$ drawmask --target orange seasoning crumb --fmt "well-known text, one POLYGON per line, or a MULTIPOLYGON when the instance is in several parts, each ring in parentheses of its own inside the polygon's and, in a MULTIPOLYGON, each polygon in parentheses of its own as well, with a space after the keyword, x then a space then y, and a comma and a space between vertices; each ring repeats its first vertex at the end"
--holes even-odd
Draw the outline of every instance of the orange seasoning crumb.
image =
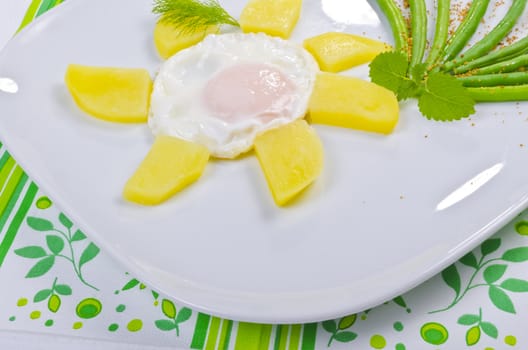
POLYGON ((469 9, 471 5, 471 2, 467 2, 465 6, 458 11, 458 16, 457 18, 459 22, 462 22, 467 16, 469 12, 469 9))

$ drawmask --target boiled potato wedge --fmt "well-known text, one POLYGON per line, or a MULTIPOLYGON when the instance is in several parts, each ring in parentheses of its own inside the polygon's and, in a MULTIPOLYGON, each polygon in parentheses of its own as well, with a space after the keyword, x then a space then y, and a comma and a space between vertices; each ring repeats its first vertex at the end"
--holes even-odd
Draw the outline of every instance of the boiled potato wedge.
POLYGON ((209 152, 206 147, 195 143, 168 136, 161 135, 157 137, 149 152, 133 175, 128 181, 125 186, 123 194, 124 198, 132 202, 145 205, 155 205, 165 201, 178 192, 197 180, 203 172, 209 159, 209 152))
POLYGON ((263 32, 272 36, 277 36, 285 39, 289 38, 298 21, 302 7, 302 0, 250 0, 243 10, 239 20, 241 27, 244 32, 263 32))
POLYGON ((339 72, 369 62, 382 52, 390 51, 392 49, 390 45, 376 40, 352 34, 337 32, 329 32, 304 40, 304 48, 311 53, 317 61, 321 70, 327 72, 339 72))
POLYGON ((370 82, 361 79, 330 73, 318 73, 309 104, 309 116, 313 123, 330 125, 386 134, 391 133, 399 119, 399 106, 397 98, 390 90, 370 82))
POLYGON ((211 26, 197 29, 192 32, 183 32, 173 25, 173 24, 161 21, 158 21, 154 30, 154 41, 157 51, 161 58, 166 59, 172 56, 178 52, 184 49, 194 45, 201 41, 209 34, 217 33, 219 29, 217 26, 211 26))
POLYGON ((304 120, 299 120, 280 127, 267 131, 257 137, 255 141, 255 148, 256 154, 276 204, 280 206, 285 205, 299 194, 313 182, 321 173, 323 166, 323 146, 314 129, 304 120))
POLYGON ((93 116, 108 121, 126 123, 146 122, 148 117, 149 103, 153 84, 149 72, 143 69, 99 67, 70 64, 67 69, 65 77, 66 84, 74 100, 80 109, 93 116))

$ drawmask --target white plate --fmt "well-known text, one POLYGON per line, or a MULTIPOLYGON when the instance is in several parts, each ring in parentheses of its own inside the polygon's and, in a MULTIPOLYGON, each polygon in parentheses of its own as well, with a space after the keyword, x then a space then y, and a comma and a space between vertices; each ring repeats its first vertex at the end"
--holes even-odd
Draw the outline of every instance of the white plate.
MULTIPOLYGON (((152 31, 156 18, 150 14, 151 0, 72 0, 41 18, 15 38, 0 55, 0 76, 12 78, 20 87, 17 93, 0 93, 0 136, 17 160, 66 213, 104 249, 125 265, 129 271, 161 292, 197 310, 233 319, 260 322, 304 322, 331 318, 369 308, 416 286, 470 250, 526 207, 528 200, 528 136, 527 104, 481 104, 474 118, 454 123, 434 123, 420 116, 414 103, 402 104, 401 121, 392 135, 384 136, 316 125, 325 146, 326 162, 323 177, 294 205, 281 209, 274 205, 255 157, 229 162, 211 162, 201 180, 165 204, 151 208, 135 206, 120 198, 124 183, 149 149, 153 139, 146 125, 123 125, 101 122, 85 115, 74 105, 62 81, 68 63, 96 65, 146 67, 154 74, 160 63, 152 46, 152 31)), ((345 30, 391 41, 389 34, 365 1, 305 1, 304 12, 292 40, 300 42, 304 37, 331 30, 345 30)), ((238 17, 243 2, 224 1, 229 12, 238 17)), ((366 77, 365 66, 350 73, 366 77)))

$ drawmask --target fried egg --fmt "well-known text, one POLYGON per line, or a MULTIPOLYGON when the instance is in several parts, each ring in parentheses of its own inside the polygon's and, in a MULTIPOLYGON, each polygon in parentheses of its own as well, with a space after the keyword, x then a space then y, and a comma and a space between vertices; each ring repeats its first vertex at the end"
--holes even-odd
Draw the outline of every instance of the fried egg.
POLYGON ((161 67, 155 80, 151 100, 149 116, 149 126, 155 135, 163 134, 198 143, 207 147, 212 156, 219 158, 234 158, 252 148, 256 136, 264 131, 284 125, 305 116, 309 100, 319 68, 313 57, 299 45, 260 33, 254 34, 230 33, 229 34, 209 35, 199 44, 179 52, 167 60, 161 67))

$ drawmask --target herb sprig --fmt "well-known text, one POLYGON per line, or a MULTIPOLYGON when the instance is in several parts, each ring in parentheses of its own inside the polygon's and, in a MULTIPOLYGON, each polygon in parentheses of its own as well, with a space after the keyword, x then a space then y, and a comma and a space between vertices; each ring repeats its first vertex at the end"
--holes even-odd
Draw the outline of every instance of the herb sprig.
POLYGON ((410 98, 417 98, 420 111, 426 118, 441 121, 449 121, 458 120, 475 112, 474 107, 475 103, 469 93, 457 79, 451 75, 439 72, 426 72, 427 65, 423 63, 412 67, 406 56, 400 52, 387 52, 375 57, 370 66, 370 76, 372 81, 389 89, 395 93, 400 101, 410 98))
POLYGON ((238 27, 240 26, 237 20, 230 15, 225 9, 221 7, 217 0, 154 0, 153 13, 159 15, 160 21, 172 24, 176 27, 183 33, 192 33, 209 26, 220 25, 226 24, 238 27))

